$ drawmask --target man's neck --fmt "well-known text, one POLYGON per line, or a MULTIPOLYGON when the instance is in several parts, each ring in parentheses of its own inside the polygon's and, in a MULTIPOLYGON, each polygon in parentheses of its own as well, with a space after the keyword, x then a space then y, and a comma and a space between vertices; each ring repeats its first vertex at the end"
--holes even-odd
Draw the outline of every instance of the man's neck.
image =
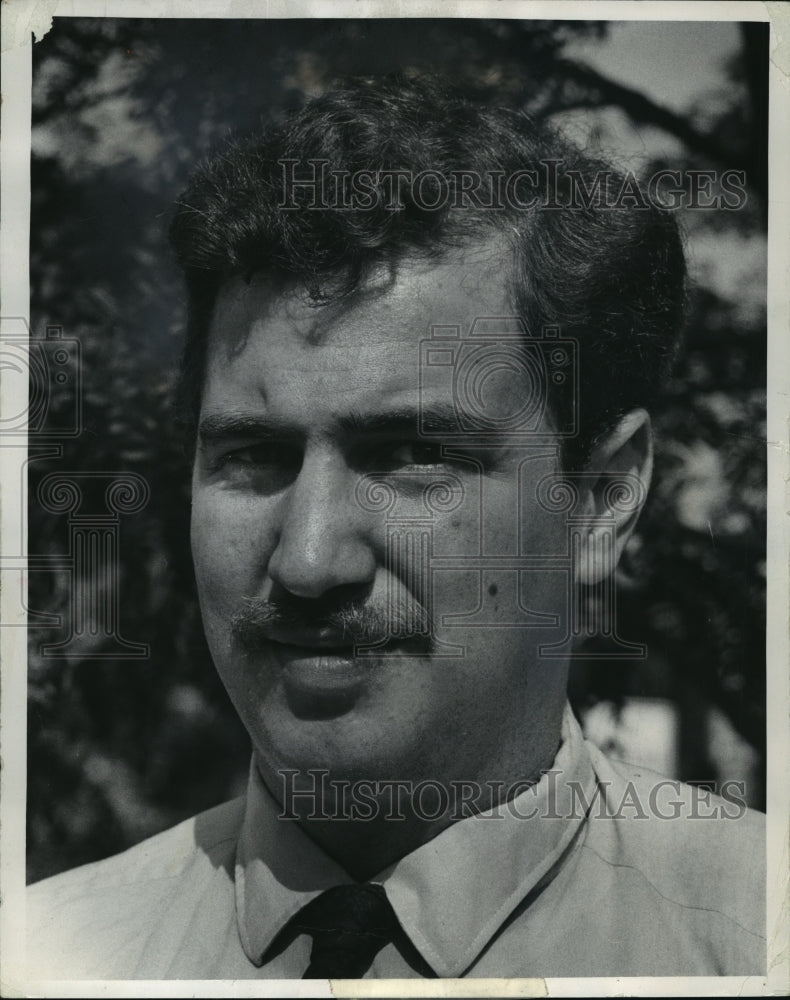
POLYGON ((501 804, 540 780, 542 772, 550 768, 555 758, 560 740, 557 736, 543 747, 539 756, 530 754, 530 759, 539 761, 528 769, 521 767, 495 770, 497 777, 462 781, 388 781, 356 783, 326 775, 318 792, 315 783, 310 790, 293 787, 288 795, 256 756, 257 765, 262 779, 287 816, 296 818, 302 830, 357 881, 370 879, 437 836, 450 826, 476 813, 482 813, 501 804))

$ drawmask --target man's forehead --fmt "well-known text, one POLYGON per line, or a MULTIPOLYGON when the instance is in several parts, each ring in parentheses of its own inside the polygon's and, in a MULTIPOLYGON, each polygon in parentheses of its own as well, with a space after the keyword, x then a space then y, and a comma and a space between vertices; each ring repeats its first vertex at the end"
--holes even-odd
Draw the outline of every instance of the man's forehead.
POLYGON ((301 284, 286 285, 264 272, 247 279, 234 277, 221 288, 214 308, 210 330, 209 351, 218 350, 233 355, 245 349, 251 337, 264 339, 270 347, 283 338, 307 347, 332 345, 360 339, 380 345, 427 335, 432 325, 453 323, 469 326, 476 317, 510 313, 508 286, 511 256, 501 241, 488 241, 474 246, 453 249, 437 260, 406 258, 396 264, 376 267, 350 296, 317 304, 301 284))
POLYGON ((491 242, 431 261, 406 260, 398 269, 379 269, 350 302, 314 306, 304 291, 295 287, 284 289, 265 276, 229 282, 218 301, 209 347, 202 397, 202 422, 229 414, 264 416, 271 425, 319 433, 362 430, 387 432, 432 421, 428 435, 460 432, 453 422, 460 411, 472 413, 468 426, 477 426, 475 412, 504 430, 516 412, 542 412, 542 389, 525 371, 521 338, 509 333, 501 345, 496 338, 474 336, 479 322, 514 325, 509 290, 509 250, 491 242), (456 329, 464 346, 460 351, 440 338, 456 329), (443 355, 453 355, 455 362, 441 363, 443 355), (455 376, 460 363, 460 386, 455 376))
POLYGON ((458 412, 470 412, 469 427, 477 426, 475 413, 505 430, 515 413, 539 411, 541 400, 533 398, 539 387, 526 371, 520 334, 506 333, 504 342, 474 335, 476 318, 489 324, 493 315, 511 331, 517 321, 510 315, 502 250, 489 247, 438 262, 410 262, 395 275, 376 275, 362 296, 345 308, 311 305, 306 295, 296 289, 275 291, 265 277, 229 284, 220 299, 206 371, 201 422, 203 428, 225 427, 228 415, 241 434, 249 429, 249 420, 264 416, 272 433, 278 427, 326 432, 390 432, 420 425, 429 436, 459 433, 458 412), (455 367, 471 358, 475 366, 461 380, 456 386, 455 367), (441 339, 448 329, 458 330, 464 347, 441 339), (449 353, 456 361, 441 361, 449 353))

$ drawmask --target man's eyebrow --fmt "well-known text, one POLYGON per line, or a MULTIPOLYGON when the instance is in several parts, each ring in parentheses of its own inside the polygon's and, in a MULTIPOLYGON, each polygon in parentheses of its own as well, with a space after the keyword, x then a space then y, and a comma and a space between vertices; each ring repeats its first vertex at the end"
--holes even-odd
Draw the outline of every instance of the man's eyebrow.
MULTIPOLYGON (((379 435, 384 436, 401 434, 417 436, 421 433, 457 435, 459 431, 459 416, 455 406, 450 403, 436 403, 427 406, 403 407, 385 411, 365 412, 355 411, 337 416, 336 425, 337 431, 349 436, 379 435)), ((275 440, 302 438, 305 434, 291 424, 272 417, 242 412, 207 413, 199 422, 198 437, 203 444, 234 438, 249 438, 275 440)))
POLYGON ((255 414, 240 412, 210 413, 201 419, 198 428, 198 436, 203 444, 233 438, 279 439, 300 436, 294 427, 276 419, 255 414))
POLYGON ((350 434, 380 434, 417 433, 421 431, 453 434, 458 432, 459 423, 455 407, 451 404, 438 403, 423 407, 407 407, 369 413, 355 412, 339 417, 338 424, 343 431, 350 434))

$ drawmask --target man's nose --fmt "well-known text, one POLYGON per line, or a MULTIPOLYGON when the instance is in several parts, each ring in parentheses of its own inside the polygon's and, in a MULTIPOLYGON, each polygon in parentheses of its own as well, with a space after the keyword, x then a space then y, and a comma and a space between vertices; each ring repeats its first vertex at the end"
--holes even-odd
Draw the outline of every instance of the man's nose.
POLYGON ((297 476, 278 503, 277 543, 268 564, 268 574, 272 581, 295 595, 306 598, 317 598, 338 587, 363 586, 373 582, 376 565, 374 549, 366 528, 369 517, 356 502, 355 487, 359 477, 338 456, 330 454, 313 454, 307 453, 297 476))

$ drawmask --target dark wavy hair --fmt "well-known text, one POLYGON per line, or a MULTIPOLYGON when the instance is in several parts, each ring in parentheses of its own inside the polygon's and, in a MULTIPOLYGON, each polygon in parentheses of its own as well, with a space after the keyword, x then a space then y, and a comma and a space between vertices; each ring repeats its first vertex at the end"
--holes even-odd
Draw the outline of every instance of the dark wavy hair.
MULTIPOLYGON (((551 324, 580 342, 579 434, 565 444, 565 465, 583 463, 594 441, 622 414, 635 407, 652 408, 675 357, 684 304, 685 260, 675 217, 638 194, 615 205, 624 178, 608 163, 588 157, 554 130, 521 112, 472 102, 436 80, 355 80, 313 99, 246 140, 233 142, 197 169, 176 207, 170 230, 171 243, 187 280, 188 318, 180 381, 179 412, 193 436, 199 411, 208 331, 217 293, 230 278, 266 272, 286 283, 301 283, 317 305, 351 297, 374 268, 409 258, 438 259, 458 246, 468 246, 497 234, 513 252, 508 287, 514 315, 521 316, 529 337, 551 324), (290 191, 291 208, 283 208, 283 160, 306 166, 312 161, 326 161, 328 171, 371 171, 377 196, 370 207, 307 209, 317 194, 306 187, 290 191), (460 191, 460 171, 490 179, 535 170, 545 184, 537 203, 529 210, 506 202, 499 209, 476 206, 460 191), (402 185, 400 210, 388 206, 385 171, 436 172, 448 181, 450 196, 432 210, 431 174, 417 199, 408 185, 402 185), (568 207, 574 173, 590 192, 599 184, 600 196, 568 207)), ((561 424, 569 418, 555 411, 568 403, 550 395, 548 404, 561 424)))

